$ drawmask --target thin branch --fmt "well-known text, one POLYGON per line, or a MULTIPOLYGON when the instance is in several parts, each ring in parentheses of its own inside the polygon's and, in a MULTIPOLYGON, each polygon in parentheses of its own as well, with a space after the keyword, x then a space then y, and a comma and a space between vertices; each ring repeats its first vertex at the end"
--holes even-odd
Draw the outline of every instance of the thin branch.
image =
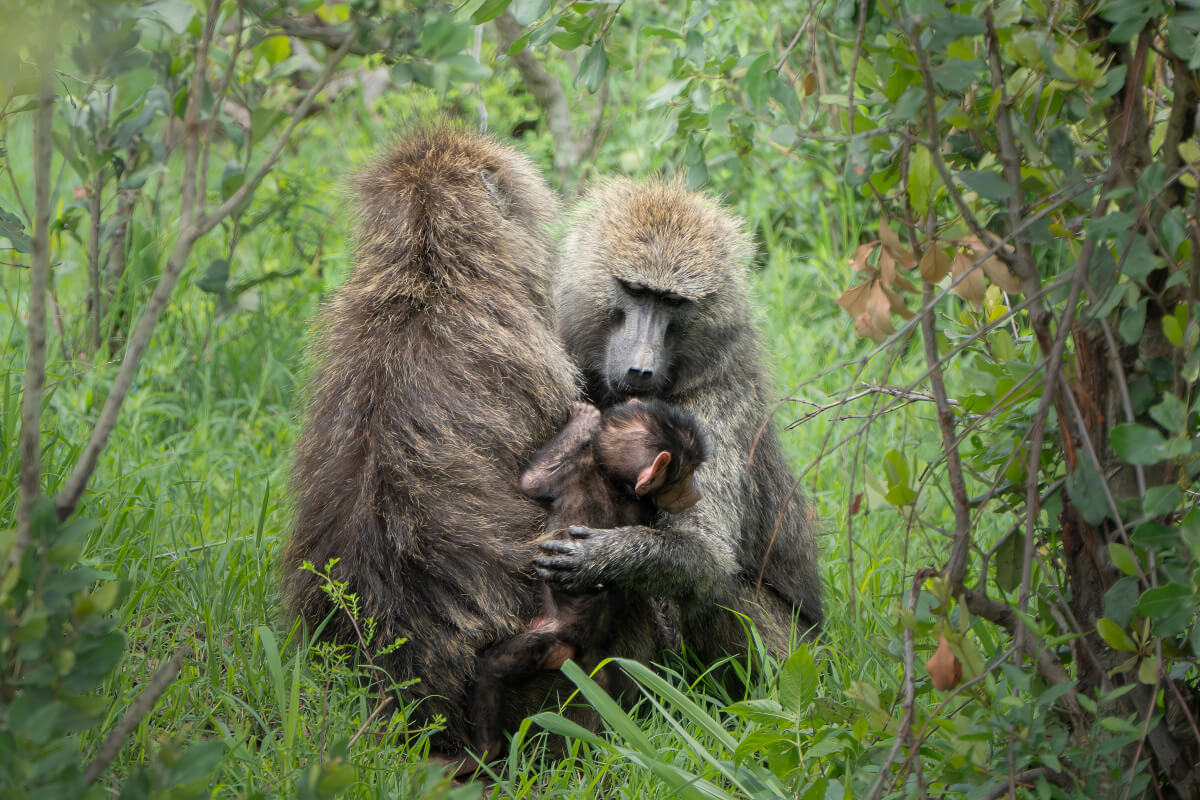
POLYGON ((59 19, 55 2, 42 26, 43 37, 38 51, 39 93, 34 142, 35 218, 31 266, 28 334, 29 346, 25 369, 20 444, 21 462, 17 511, 17 535, 9 557, 9 569, 19 564, 33 537, 33 511, 41 496, 40 420, 45 378, 46 344, 46 300, 50 271, 49 235, 50 215, 50 182, 54 93, 55 61, 59 19))
MULTIPOLYGON (((530 93, 546 115, 547 126, 555 143, 553 166, 564 180, 571 168, 578 163, 580 152, 570 114, 570 107, 560 81, 548 72, 532 53, 528 46, 509 58, 521 76, 530 93)), ((506 52, 523 33, 521 25, 507 11, 493 20, 500 37, 501 48, 506 52)))
POLYGON ((340 47, 330 55, 323 72, 293 112, 289 124, 277 139, 272 150, 253 176, 247 179, 243 185, 223 203, 211 212, 204 215, 196 222, 197 235, 203 235, 209 231, 251 195, 274 166, 296 127, 305 119, 316 98, 328 83, 337 65, 350 52, 352 44, 357 40, 353 31, 347 33, 340 47))
POLYGON ((105 737, 92 761, 88 764, 84 777, 84 785, 89 785, 102 774, 120 752, 123 745, 144 716, 154 707, 170 685, 176 680, 188 655, 193 648, 189 642, 179 646, 169 660, 158 669, 152 678, 129 708, 119 724, 105 737))
POLYGON ((323 73, 306 95, 258 171, 214 211, 197 219, 196 177, 199 130, 196 119, 199 100, 203 88, 205 61, 221 0, 212 0, 198 49, 185 123, 186 151, 180 232, 166 265, 139 321, 128 341, 126 352, 87 445, 55 501, 60 520, 73 513, 98 462, 99 456, 114 428, 122 405, 127 396, 156 324, 161 316, 196 241, 214 227, 255 190, 278 159, 289 138, 331 76, 335 66, 349 50, 355 38, 352 32, 347 34, 339 49, 331 55, 323 73))

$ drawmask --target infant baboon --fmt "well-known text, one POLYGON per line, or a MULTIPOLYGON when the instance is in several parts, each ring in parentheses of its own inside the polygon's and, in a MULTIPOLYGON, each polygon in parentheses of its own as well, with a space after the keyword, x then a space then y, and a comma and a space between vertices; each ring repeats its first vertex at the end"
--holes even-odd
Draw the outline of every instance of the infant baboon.
POLYGON ((746 265, 751 247, 742 222, 707 198, 671 181, 634 182, 620 178, 594 188, 579 206, 566 246, 556 289, 559 328, 568 351, 583 371, 588 399, 603 408, 635 396, 660 398, 693 413, 705 431, 713 460, 696 478, 705 499, 684 514, 667 517, 661 531, 635 525, 608 528, 574 526, 568 539, 543 541, 537 573, 553 586, 572 591, 596 585, 634 587, 679 602, 683 643, 707 661, 747 649, 740 619, 722 608, 732 608, 750 617, 773 650, 784 652, 794 615, 802 629, 820 625, 822 613, 813 526, 769 418, 771 382, 763 366, 760 341, 750 312, 746 265))
MULTIPOLYGON (((355 267, 321 314, 306 418, 292 470, 295 528, 282 556, 285 598, 292 612, 336 641, 356 642, 348 615, 332 609, 319 577, 297 568, 306 560, 319 568, 338 557, 332 574, 360 598, 360 618, 375 620, 375 650, 403 636, 408 641, 377 662, 397 681, 419 679, 405 694, 421 701, 410 720, 419 725, 441 714, 447 726, 433 741, 441 755, 457 755, 470 738, 464 709, 478 651, 520 633, 538 609, 540 587, 531 566, 547 511, 520 491, 518 477, 535 450, 561 426, 577 393, 577 375, 552 331, 549 277, 555 254, 546 227, 556 212, 555 198, 528 159, 494 140, 450 127, 436 125, 404 137, 357 179, 358 219, 355 267)), ((505 706, 506 719, 520 719, 539 708, 505 706)))
MULTIPOLYGON (((693 483, 693 473, 706 457, 704 439, 691 415, 659 401, 642 402, 634 400, 601 412, 594 405, 575 403, 568 425, 537 453, 520 479, 525 494, 552 503, 547 529, 554 537, 566 535, 566 527, 575 524, 605 528, 653 524, 661 511, 677 515, 694 505, 701 498, 693 483)), ((647 613, 665 615, 665 607, 645 595, 618 589, 593 588, 583 593, 568 592, 544 585, 543 607, 526 632, 486 650, 478 657, 469 716, 475 725, 477 750, 495 755, 499 748, 499 701, 503 686, 523 683, 540 671, 557 670, 567 658, 573 658, 590 672, 602 658, 615 655, 643 656, 644 645, 628 640, 628 634, 647 613)), ((676 623, 662 618, 657 625, 669 629, 659 634, 660 644, 667 645, 676 623)))

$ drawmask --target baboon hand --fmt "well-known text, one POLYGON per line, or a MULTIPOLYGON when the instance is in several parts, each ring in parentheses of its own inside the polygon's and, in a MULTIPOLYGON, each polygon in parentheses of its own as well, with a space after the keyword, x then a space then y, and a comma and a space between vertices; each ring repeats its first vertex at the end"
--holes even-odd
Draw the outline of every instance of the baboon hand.
POLYGON ((600 569, 610 542, 616 538, 620 529, 598 529, 572 525, 568 529, 569 539, 551 539, 539 543, 544 554, 534 559, 535 570, 541 579, 556 587, 569 592, 593 591, 601 581, 600 569))

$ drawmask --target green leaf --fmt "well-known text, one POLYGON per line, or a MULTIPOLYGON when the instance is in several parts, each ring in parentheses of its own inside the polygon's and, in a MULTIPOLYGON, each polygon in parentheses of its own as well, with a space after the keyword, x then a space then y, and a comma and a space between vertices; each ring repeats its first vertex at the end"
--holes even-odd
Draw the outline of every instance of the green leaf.
POLYGON ((923 214, 928 213, 934 185, 938 178, 931 154, 927 148, 918 144, 913 149, 909 165, 907 190, 911 205, 916 212, 923 214))
POLYGON ((550 0, 512 0, 509 10, 514 19, 523 27, 527 27, 544 15, 550 6, 550 0))
POLYGON ((1102 618, 1097 621, 1097 632, 1105 642, 1115 649, 1125 652, 1137 652, 1137 646, 1126 633, 1122 627, 1112 620, 1107 618, 1102 618))
POLYGON ((968 170, 958 173, 958 178, 971 189, 982 197, 998 202, 1003 202, 1013 195, 1012 188, 1001 175, 993 171, 980 171, 968 170))
POLYGON ((1136 578, 1127 576, 1119 579, 1108 589, 1104 596, 1104 616, 1113 620, 1120 626, 1124 627, 1128 625, 1140 592, 1140 588, 1136 578))
POLYGON ((489 21, 501 15, 509 6, 510 0, 486 0, 472 15, 471 19, 475 25, 479 25, 489 21))
POLYGON ((1113 427, 1110 433, 1110 441, 1117 454, 1129 464, 1152 465, 1167 459, 1163 449, 1165 441, 1161 433, 1155 429, 1135 423, 1123 423, 1113 427))
POLYGON ((1182 612, 1190 613, 1195 609, 1190 588, 1180 583, 1172 582, 1160 587, 1149 589, 1142 594, 1135 608, 1139 614, 1154 619, 1165 619, 1182 612))
POLYGON ((207 267, 202 277, 196 281, 196 286, 203 291, 214 294, 223 294, 226 290, 230 275, 229 262, 225 259, 214 259, 207 267))
POLYGON ((1067 492, 1075 508, 1090 525, 1099 525, 1109 516, 1109 509, 1102 478, 1089 458, 1083 458, 1078 461, 1075 470, 1068 475, 1066 483, 1067 492))
POLYGON ((1118 333, 1127 344, 1136 344, 1140 339, 1143 333, 1148 302, 1146 297, 1142 297, 1136 304, 1123 310, 1118 328, 1118 333))
POLYGON ((561 666, 562 673, 577 686, 580 691, 610 728, 636 750, 644 755, 655 755, 657 751, 654 745, 637 724, 621 709, 620 705, 586 674, 580 666, 570 659, 561 666))
POLYGON ((799 648, 790 656, 780 672, 779 681, 779 697, 781 705, 797 713, 801 712, 808 707, 816 693, 818 678, 814 660, 807 645, 802 643, 799 648))
POLYGON ((791 125, 780 125, 771 130, 770 137, 771 140, 782 147, 790 149, 797 142, 798 138, 795 126, 791 125))
POLYGON ((1193 559, 1200 559, 1200 508, 1194 507, 1185 515, 1180 524, 1180 528, 1183 539, 1187 544, 1192 554, 1193 559))
POLYGON ((180 35, 187 31, 189 25, 196 14, 195 9, 184 0, 157 0, 142 6, 135 12, 136 16, 153 19, 160 22, 171 30, 174 34, 180 35))
POLYGON ((0 235, 8 239, 10 244, 9 248, 21 253, 31 253, 32 243, 30 237, 24 233, 25 227, 18 217, 0 207, 0 235))
POLYGON ((690 79, 676 79, 668 81, 647 97, 644 103, 645 109, 652 109, 667 104, 677 96, 690 83, 690 79))
POLYGON ((1138 680, 1144 684, 1153 685, 1157 682, 1158 668, 1159 663, 1156 656, 1151 655, 1143 658, 1140 662, 1138 668, 1138 680))
POLYGON ((1148 516, 1158 516, 1167 514, 1178 508, 1183 498, 1182 491, 1174 484, 1154 487, 1147 489, 1143 505, 1143 512, 1148 516))
POLYGON ((1115 567, 1126 575, 1132 576, 1136 576, 1138 573, 1136 558, 1130 549, 1121 543, 1111 542, 1108 545, 1109 554, 1115 567))
POLYGON ((1023 567, 1025 535, 1019 531, 1010 535, 998 546, 993 558, 995 566, 995 580, 998 587, 1005 592, 1012 592, 1019 586, 1023 567))
POLYGON ((1184 402, 1172 393, 1166 393, 1159 404, 1150 409, 1150 416, 1164 428, 1174 434, 1186 434, 1186 421, 1188 413, 1188 409, 1184 402))
POLYGON ((608 63, 603 42, 597 41, 590 49, 582 61, 576 79, 576 83, 582 78, 584 85, 588 92, 593 94, 597 92, 603 83, 607 71, 608 63))

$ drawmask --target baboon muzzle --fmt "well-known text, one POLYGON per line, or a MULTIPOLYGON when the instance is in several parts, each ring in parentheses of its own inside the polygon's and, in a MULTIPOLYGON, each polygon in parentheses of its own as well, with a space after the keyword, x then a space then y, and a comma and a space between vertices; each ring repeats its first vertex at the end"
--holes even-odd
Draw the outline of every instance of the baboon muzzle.
POLYGON ((652 299, 637 298, 631 302, 623 324, 613 332, 609 348, 609 383, 621 387, 634 394, 651 393, 664 381, 667 365, 665 342, 666 331, 670 320, 669 315, 652 299))

